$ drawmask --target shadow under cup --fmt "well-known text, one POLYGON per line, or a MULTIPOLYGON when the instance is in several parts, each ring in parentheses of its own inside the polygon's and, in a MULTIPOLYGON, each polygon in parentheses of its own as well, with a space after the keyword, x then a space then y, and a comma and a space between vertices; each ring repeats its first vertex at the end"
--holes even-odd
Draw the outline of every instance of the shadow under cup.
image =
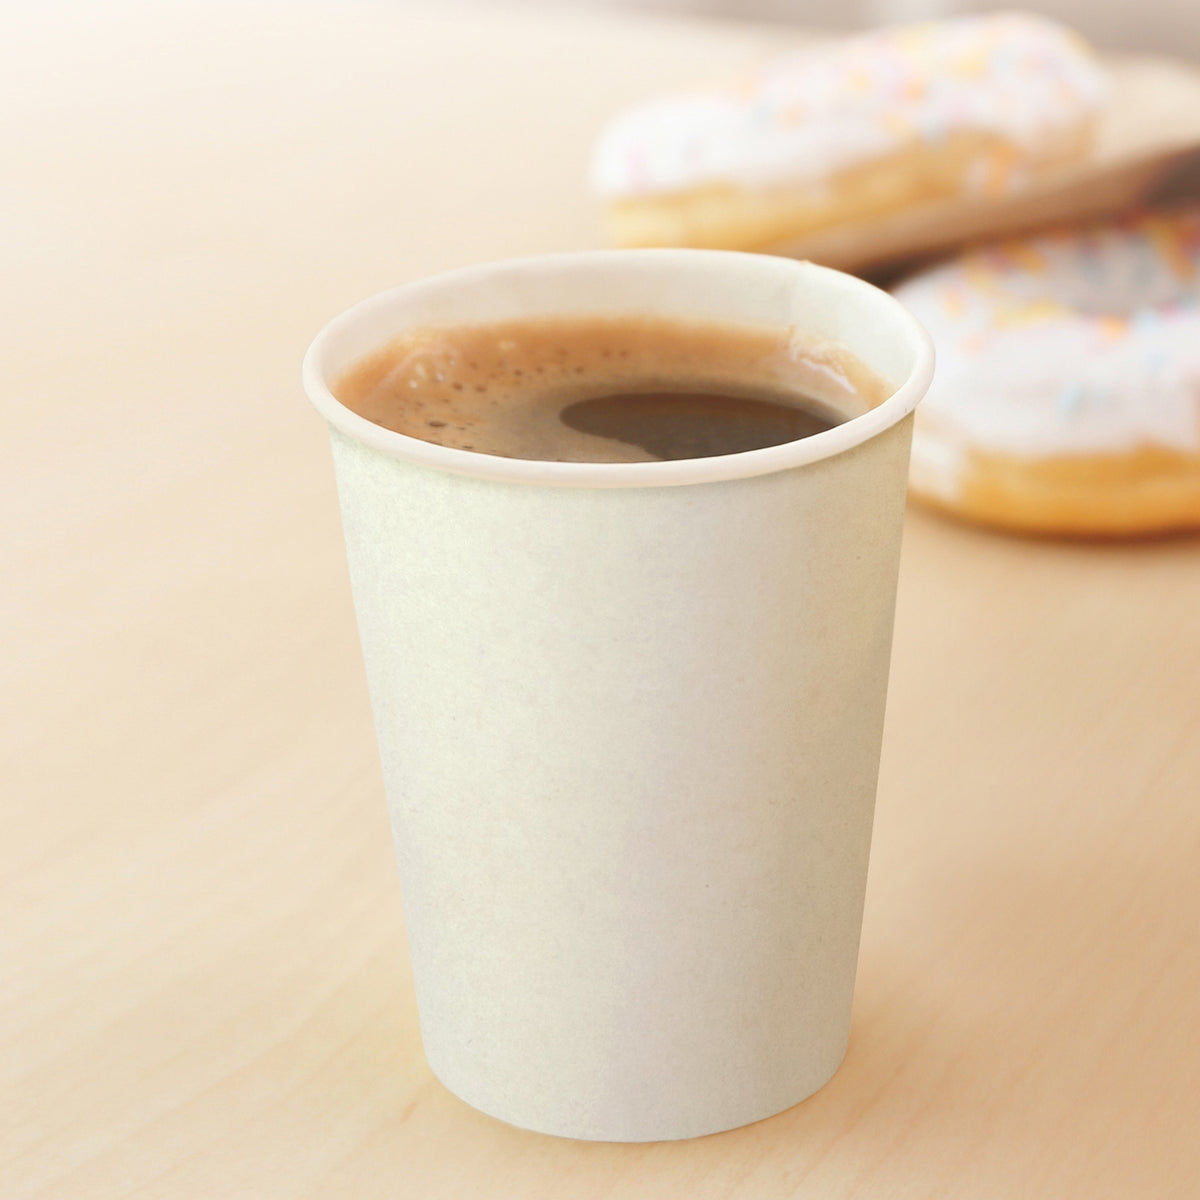
POLYGON ((851 276, 793 260, 714 251, 648 250, 553 256, 469 269, 383 293, 337 318, 317 337, 304 363, 305 390, 330 427, 350 572, 398 860, 422 1035, 430 1066, 446 1086, 473 1106, 520 1127, 582 1139, 641 1141, 692 1137, 746 1124, 794 1105, 828 1081, 842 1059, 848 1035, 885 702, 912 413, 933 372, 927 336, 890 296, 851 276), (498 458, 408 438, 367 422, 334 400, 329 381, 410 326, 622 312, 789 325, 841 345, 896 388, 870 411, 803 440, 721 457, 638 463, 567 463, 498 458))

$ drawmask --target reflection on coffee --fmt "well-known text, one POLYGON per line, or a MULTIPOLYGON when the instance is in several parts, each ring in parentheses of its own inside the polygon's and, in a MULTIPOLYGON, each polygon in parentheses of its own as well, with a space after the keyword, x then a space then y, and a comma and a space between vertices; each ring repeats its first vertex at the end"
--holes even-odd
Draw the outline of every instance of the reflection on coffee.
POLYGON ((889 391, 880 379, 842 349, 803 336, 791 328, 657 317, 585 315, 413 329, 351 368, 333 387, 338 400, 366 419, 399 433, 450 447, 520 459, 589 462, 651 461, 727 455, 793 441, 828 429, 882 401, 889 391))

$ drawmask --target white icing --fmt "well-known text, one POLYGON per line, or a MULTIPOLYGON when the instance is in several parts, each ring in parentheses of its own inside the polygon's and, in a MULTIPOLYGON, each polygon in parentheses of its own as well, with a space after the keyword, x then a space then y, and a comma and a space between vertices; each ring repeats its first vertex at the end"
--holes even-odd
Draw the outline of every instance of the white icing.
POLYGON ((1052 235, 982 250, 928 271, 897 288, 895 294, 925 326, 935 342, 938 364, 932 387, 918 412, 914 434, 914 460, 936 453, 926 444, 955 442, 1024 457, 1129 451, 1140 446, 1157 446, 1189 453, 1200 451, 1200 211, 1169 218, 1151 218, 1098 231, 1052 235))
POLYGON ((915 428, 912 444, 910 474, 913 481, 919 484, 927 493, 952 501, 959 494, 959 483, 966 460, 966 447, 958 442, 919 436, 915 428))
MULTIPOLYGON (((754 77, 723 89, 668 96, 647 102, 617 116, 603 132, 592 158, 591 178, 594 189, 609 197, 667 193, 719 182, 759 185, 816 180, 854 163, 892 153, 916 141, 936 141, 959 129, 986 130, 1036 150, 1043 139, 1080 121, 1100 107, 1107 93, 1106 75, 1078 37, 1051 21, 1020 14, 1000 14, 882 30, 803 50, 768 64, 754 77)), ((979 165, 979 187, 1002 169, 1005 187, 1020 181, 1011 163, 979 165)))

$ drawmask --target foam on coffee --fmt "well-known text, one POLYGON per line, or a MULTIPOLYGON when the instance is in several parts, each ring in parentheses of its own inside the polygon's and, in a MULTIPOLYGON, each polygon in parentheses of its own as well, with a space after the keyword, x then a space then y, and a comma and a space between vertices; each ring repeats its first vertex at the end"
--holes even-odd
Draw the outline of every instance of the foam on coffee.
POLYGON ((340 402, 368 420, 402 434, 451 447, 512 458, 586 462, 629 462, 726 454, 794 440, 831 427, 880 403, 891 391, 885 383, 844 350, 785 327, 647 316, 577 315, 412 329, 352 367, 332 388, 340 402))

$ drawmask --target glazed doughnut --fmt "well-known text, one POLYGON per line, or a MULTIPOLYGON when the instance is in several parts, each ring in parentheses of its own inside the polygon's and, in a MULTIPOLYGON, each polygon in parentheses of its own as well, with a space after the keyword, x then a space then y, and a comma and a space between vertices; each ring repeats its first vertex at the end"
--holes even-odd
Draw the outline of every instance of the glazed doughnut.
POLYGON ((934 381, 915 419, 910 486, 912 496, 972 520, 1015 530, 1058 534, 1122 536, 1200 527, 1200 207, 986 246, 910 279, 894 292, 930 331, 939 358, 934 381))
POLYGON ((785 247, 788 241, 818 230, 885 217, 927 203, 972 193, 993 196, 1018 191, 1037 175, 1085 156, 1107 89, 1107 75, 1077 35, 1050 20, 1021 14, 998 14, 882 30, 795 52, 726 87, 651 100, 620 115, 603 131, 593 154, 590 182, 606 202, 612 237, 619 246, 678 245, 757 250, 785 247))

